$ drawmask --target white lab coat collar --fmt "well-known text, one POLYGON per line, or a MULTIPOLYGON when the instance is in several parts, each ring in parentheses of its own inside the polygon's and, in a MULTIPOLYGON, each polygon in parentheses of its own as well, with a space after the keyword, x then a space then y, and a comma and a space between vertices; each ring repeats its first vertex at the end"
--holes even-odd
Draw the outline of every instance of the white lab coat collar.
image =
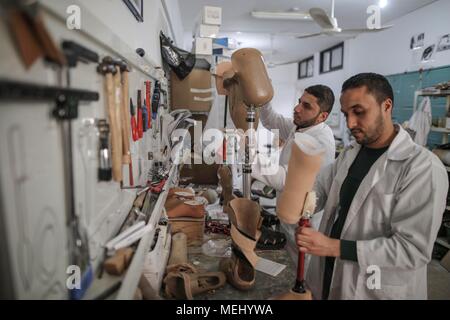
POLYGON ((304 128, 297 130, 295 126, 293 130, 293 131, 297 132, 306 133, 310 133, 321 130, 325 128, 325 124, 326 123, 322 122, 318 124, 305 128, 304 128))
MULTIPOLYGON (((401 161, 406 159, 410 157, 415 149, 416 145, 407 132, 399 125, 395 124, 394 126, 397 133, 396 137, 394 139, 388 149, 387 154, 387 159, 395 161, 401 161)), ((357 154, 361 147, 362 146, 355 141, 351 142, 349 149, 350 148, 355 150, 357 154)))

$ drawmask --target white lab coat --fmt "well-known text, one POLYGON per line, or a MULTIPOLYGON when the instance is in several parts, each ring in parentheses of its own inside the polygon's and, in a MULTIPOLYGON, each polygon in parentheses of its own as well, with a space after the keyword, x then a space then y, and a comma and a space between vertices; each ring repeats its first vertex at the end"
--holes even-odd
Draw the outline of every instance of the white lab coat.
POLYGON ((427 143, 428 137, 431 127, 432 118, 431 109, 431 101, 429 97, 425 97, 422 101, 418 109, 414 113, 409 122, 409 128, 415 131, 414 142, 424 147, 427 143))
MULTIPOLYGON (((361 184, 353 200, 340 239, 357 240, 357 252, 358 262, 336 259, 330 290, 329 299, 427 299, 427 265, 431 259, 432 250, 442 219, 446 204, 448 185, 447 173, 441 161, 428 150, 414 143, 405 130, 396 125, 397 135, 386 153, 375 162, 361 184), (381 289, 370 289, 367 285, 367 280, 371 281, 374 273, 372 265, 380 270, 381 289)), ((325 209, 319 230, 326 234, 330 233, 339 199, 339 192, 351 166, 361 147, 355 142, 344 150, 333 165, 320 172, 314 188, 318 197, 316 210, 325 209)), ((306 280, 315 298, 321 299, 325 257, 312 256, 306 280)))
MULTIPOLYGON (((262 172, 258 162, 253 165, 252 170, 252 177, 274 188, 279 192, 282 191, 285 184, 287 170, 293 142, 295 137, 296 127, 292 119, 284 117, 273 110, 270 103, 261 108, 260 117, 262 124, 267 130, 278 129, 280 138, 286 142, 280 153, 278 172, 272 175, 264 175, 262 172)), ((334 162, 335 156, 335 142, 332 130, 328 125, 324 123, 319 124, 305 129, 298 130, 301 132, 306 133, 314 137, 322 143, 326 149, 322 164, 322 168, 325 167, 334 162)))
MULTIPOLYGON (((270 103, 261 108, 260 117, 262 123, 265 128, 269 130, 274 129, 278 129, 280 139, 284 140, 285 144, 280 154, 278 170, 275 174, 267 175, 262 172, 259 161, 252 166, 252 177, 277 190, 277 201, 285 184, 286 176, 292 147, 295 137, 296 127, 292 119, 284 117, 273 110, 270 103)), ((322 169, 333 163, 335 159, 335 142, 332 130, 325 122, 320 124, 304 129, 298 131, 309 134, 319 140, 325 148, 325 153, 322 164, 322 169)), ((295 233, 296 225, 290 225, 283 223, 280 225, 287 236, 288 243, 286 248, 294 262, 297 263, 298 249, 295 240, 295 233)), ((320 211, 312 218, 311 222, 312 226, 318 228, 322 215, 320 211)))

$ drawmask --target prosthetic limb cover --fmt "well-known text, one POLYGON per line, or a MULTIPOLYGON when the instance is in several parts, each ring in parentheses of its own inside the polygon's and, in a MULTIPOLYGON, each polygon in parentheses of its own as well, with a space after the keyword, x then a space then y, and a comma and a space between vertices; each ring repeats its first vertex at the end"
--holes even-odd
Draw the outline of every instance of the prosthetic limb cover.
POLYGON ((223 165, 218 169, 219 182, 222 188, 223 204, 224 209, 226 209, 229 205, 230 201, 234 199, 233 190, 233 181, 232 172, 230 167, 225 165, 223 165))
POLYGON ((186 234, 182 233, 176 233, 176 234, 172 236, 172 247, 168 263, 168 269, 170 266, 188 263, 187 250, 187 238, 186 234))
POLYGON ((255 267, 259 259, 254 250, 258 239, 260 235, 259 229, 262 221, 260 214, 260 209, 258 204, 248 199, 242 198, 236 198, 230 202, 230 208, 229 217, 232 225, 231 232, 231 236, 233 244, 233 249, 231 258, 225 258, 220 261, 220 270, 226 273, 227 281, 236 288, 240 290, 249 290, 254 286, 255 280, 255 267))
POLYGON ((268 75, 262 55, 258 50, 251 48, 246 48, 235 51, 232 56, 232 63, 236 78, 242 91, 244 103, 248 106, 261 107, 263 106, 272 100, 274 93, 272 85, 268 75))
POLYGON ((226 71, 232 70, 232 63, 229 61, 219 63, 216 67, 216 69, 214 74, 215 76, 216 88, 219 95, 227 95, 228 93, 223 84, 223 76, 226 71))
MULTIPOLYGON (((234 124, 237 129, 241 129, 245 132, 249 129, 249 125, 246 119, 247 117, 247 107, 244 102, 243 99, 242 89, 237 83, 233 82, 227 89, 229 93, 230 100, 230 115, 232 120, 234 124)), ((256 113, 255 121, 254 125, 254 129, 257 130, 258 125, 259 121, 259 110, 257 110, 256 113)))
POLYGON ((295 142, 293 145, 288 167, 288 172, 285 187, 278 202, 277 213, 278 217, 284 222, 290 224, 294 224, 298 222, 302 214, 309 208, 304 208, 306 203, 307 206, 314 205, 312 197, 308 197, 308 201, 306 201, 309 192, 312 191, 316 176, 320 170, 324 148, 315 138, 307 134, 301 133, 296 133, 295 142))
POLYGON ((166 294, 170 297, 178 299, 187 299, 192 300, 194 296, 205 292, 217 289, 225 285, 226 279, 224 273, 220 272, 195 273, 177 272, 172 272, 166 277, 164 281, 166 285, 166 294))

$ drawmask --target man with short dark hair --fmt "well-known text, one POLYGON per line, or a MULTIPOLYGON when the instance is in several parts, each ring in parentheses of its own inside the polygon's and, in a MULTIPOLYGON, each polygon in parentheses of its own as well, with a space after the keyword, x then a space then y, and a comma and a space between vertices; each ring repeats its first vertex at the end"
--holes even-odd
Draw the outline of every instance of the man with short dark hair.
POLYGON ((392 122, 392 111, 394 104, 393 90, 386 78, 375 73, 363 73, 350 78, 342 86, 341 109, 347 120, 347 125, 356 141, 342 152, 334 164, 319 173, 314 188, 318 198, 316 211, 324 209, 323 217, 318 231, 311 228, 298 228, 296 236, 297 244, 301 251, 312 255, 306 280, 315 299, 427 299, 427 267, 445 208, 448 189, 447 171, 437 157, 428 150, 414 143, 406 131, 392 122))
MULTIPOLYGON (((255 163, 252 167, 252 177, 275 189, 278 195, 282 191, 285 184, 286 174, 292 146, 296 132, 301 132, 309 134, 319 140, 326 149, 322 166, 330 165, 335 160, 335 143, 333 133, 329 126, 325 123, 333 107, 335 100, 334 94, 329 87, 322 85, 315 85, 305 89, 297 104, 294 109, 293 119, 286 118, 273 111, 271 103, 261 108, 260 118, 263 125, 268 130, 275 129, 279 130, 279 138, 286 142, 280 153, 279 165, 273 174, 268 174, 262 170, 260 162, 255 163)), ((298 250, 296 246, 294 236, 296 226, 282 225, 283 229, 288 236, 288 249, 292 257, 296 259, 298 250)), ((320 220, 320 214, 314 218, 313 224, 319 225, 320 220)))

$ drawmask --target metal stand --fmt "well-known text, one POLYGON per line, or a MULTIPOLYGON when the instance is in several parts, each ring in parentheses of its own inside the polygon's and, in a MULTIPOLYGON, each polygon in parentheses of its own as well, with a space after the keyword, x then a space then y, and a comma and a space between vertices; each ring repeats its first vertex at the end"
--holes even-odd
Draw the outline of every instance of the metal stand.
POLYGON ((251 152, 254 148, 255 139, 254 134, 255 127, 256 111, 255 107, 252 104, 247 110, 247 116, 246 120, 248 124, 248 129, 245 135, 245 161, 243 165, 243 194, 244 198, 251 199, 251 175, 252 171, 251 167, 253 159, 251 152))

